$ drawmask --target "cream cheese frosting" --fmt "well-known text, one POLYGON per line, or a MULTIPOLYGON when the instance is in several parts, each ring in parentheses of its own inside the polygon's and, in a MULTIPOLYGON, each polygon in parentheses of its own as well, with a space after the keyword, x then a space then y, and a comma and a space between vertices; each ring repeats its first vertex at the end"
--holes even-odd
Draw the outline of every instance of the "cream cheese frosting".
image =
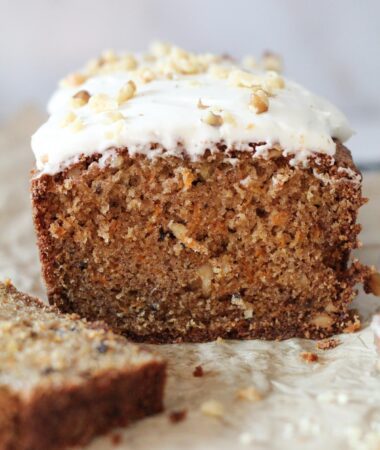
POLYGON ((32 137, 32 147, 39 173, 55 174, 84 156, 99 153, 103 155, 114 148, 127 147, 131 156, 141 152, 150 158, 166 155, 186 156, 193 160, 197 159, 208 149, 215 152, 219 143, 239 151, 252 151, 252 144, 257 144, 255 156, 265 155, 269 147, 278 146, 286 155, 292 155, 292 163, 305 164, 309 156, 315 154, 335 155, 335 139, 345 142, 352 133, 345 116, 329 102, 313 94, 298 84, 282 77, 274 71, 258 66, 248 68, 227 58, 206 54, 196 55, 171 46, 163 45, 144 55, 117 55, 111 52, 92 62, 80 72, 67 77, 52 97, 48 106, 49 118, 32 137))

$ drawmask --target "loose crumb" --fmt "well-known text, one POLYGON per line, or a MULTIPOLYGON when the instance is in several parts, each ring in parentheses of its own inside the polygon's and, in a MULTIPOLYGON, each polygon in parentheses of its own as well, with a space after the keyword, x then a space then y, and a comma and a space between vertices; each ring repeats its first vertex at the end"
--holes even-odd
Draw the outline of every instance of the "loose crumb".
POLYGON ((336 347, 341 344, 341 341, 337 339, 333 338, 330 339, 318 341, 316 344, 316 347, 321 350, 327 350, 332 349, 336 347))
POLYGON ((222 417, 224 414, 224 409, 223 405, 219 402, 215 400, 208 400, 201 405, 201 412, 205 415, 216 417, 222 417))
POLYGON ((175 424, 181 422, 186 419, 187 415, 187 410, 183 409, 184 410, 172 411, 169 415, 169 419, 171 423, 175 424))
POLYGON ((251 402, 254 402, 262 400, 262 394, 254 387, 252 386, 241 389, 239 389, 236 393, 236 398, 240 400, 247 400, 251 402))
POLYGON ((111 436, 111 442, 113 446, 117 446, 121 444, 122 442, 122 437, 121 433, 113 433, 111 436))
POLYGON ((317 354, 310 352, 302 352, 300 355, 303 360, 309 363, 316 362, 318 362, 319 358, 317 354))
POLYGON ((199 366, 196 366, 193 372, 193 376, 196 377, 203 377, 204 373, 203 369, 201 365, 197 365, 199 366))

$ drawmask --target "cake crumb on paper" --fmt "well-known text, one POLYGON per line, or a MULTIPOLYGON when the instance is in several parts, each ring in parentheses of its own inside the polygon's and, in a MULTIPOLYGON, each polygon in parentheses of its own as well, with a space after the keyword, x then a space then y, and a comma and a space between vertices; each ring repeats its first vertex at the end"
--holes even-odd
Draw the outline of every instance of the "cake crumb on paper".
POLYGON ((256 402, 262 400, 263 398, 262 394, 254 387, 250 386, 245 388, 239 389, 236 393, 236 398, 240 400, 246 400, 252 402, 256 402))
POLYGON ((203 367, 201 365, 197 365, 199 366, 196 366, 193 372, 193 376, 196 377, 203 377, 204 373, 203 367))
POLYGON ((223 405, 219 402, 215 400, 209 400, 204 402, 201 406, 201 412, 205 415, 216 417, 222 417, 224 414, 224 409, 223 405))
POLYGON ((317 354, 312 352, 308 352, 306 351, 300 353, 301 358, 308 363, 312 363, 320 361, 319 360, 319 358, 317 354))
POLYGON ((327 350, 332 349, 336 347, 341 344, 341 341, 339 339, 333 338, 329 338, 331 339, 317 341, 316 346, 318 349, 323 350, 327 350))
POLYGON ((181 422, 185 420, 187 416, 187 411, 186 409, 182 409, 184 410, 172 411, 169 415, 169 419, 171 423, 175 424, 181 422))
POLYGON ((121 433, 112 433, 111 436, 111 442, 113 446, 119 446, 122 442, 122 437, 121 433))

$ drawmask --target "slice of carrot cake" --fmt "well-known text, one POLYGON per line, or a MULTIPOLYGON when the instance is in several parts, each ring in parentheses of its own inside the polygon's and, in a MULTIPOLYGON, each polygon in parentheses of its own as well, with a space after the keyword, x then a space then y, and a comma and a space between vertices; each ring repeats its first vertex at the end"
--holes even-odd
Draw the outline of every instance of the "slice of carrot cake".
POLYGON ((210 340, 216 337, 282 339, 296 336, 320 338, 352 328, 359 321, 348 308, 355 295, 355 284, 367 278, 371 270, 349 260, 351 250, 357 247, 360 227, 356 222, 358 210, 365 201, 361 192, 361 175, 343 143, 352 135, 346 119, 334 106, 265 66, 270 62, 271 69, 278 69, 272 57, 264 59, 264 66, 247 67, 222 56, 190 53, 173 46, 162 44, 141 55, 106 53, 80 71, 65 78, 49 103, 50 117, 31 139, 37 166, 32 181, 34 217, 43 272, 50 301, 66 312, 76 312, 86 318, 104 320, 115 330, 139 341, 165 342, 210 340))
POLYGON ((44 305, 38 300, 17 291, 10 283, 0 284, 0 449, 5 450, 55 450, 86 443, 94 436, 105 432, 116 426, 122 426, 148 415, 161 411, 165 376, 165 363, 159 358, 107 330, 101 323, 88 323, 74 315, 64 315, 55 308, 44 305))

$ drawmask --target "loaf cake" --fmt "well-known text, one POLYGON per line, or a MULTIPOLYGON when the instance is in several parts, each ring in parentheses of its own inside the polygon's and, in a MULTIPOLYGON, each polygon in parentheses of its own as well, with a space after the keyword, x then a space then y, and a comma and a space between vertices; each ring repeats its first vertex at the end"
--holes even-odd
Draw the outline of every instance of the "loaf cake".
POLYGON ((17 291, 10 283, 0 283, 0 450, 57 450, 86 443, 94 436, 108 431, 111 427, 125 425, 133 421, 162 410, 162 401, 165 378, 165 363, 159 358, 107 330, 101 323, 88 323, 74 315, 64 315, 56 309, 17 291))
POLYGON ((34 218, 43 273, 50 302, 66 312, 73 312, 92 320, 102 319, 114 330, 137 341, 157 342, 206 341, 218 338, 244 338, 283 339, 292 337, 321 338, 357 328, 360 320, 348 307, 355 295, 355 284, 366 280, 371 271, 357 261, 349 262, 350 251, 358 246, 360 226, 356 222, 358 210, 365 201, 361 193, 361 175, 344 143, 352 134, 346 119, 333 105, 279 74, 280 62, 270 53, 257 63, 250 58, 240 63, 227 56, 190 53, 171 45, 155 44, 147 53, 135 55, 108 51, 79 71, 66 77, 49 103, 50 118, 31 138, 37 165, 31 183, 34 218))

